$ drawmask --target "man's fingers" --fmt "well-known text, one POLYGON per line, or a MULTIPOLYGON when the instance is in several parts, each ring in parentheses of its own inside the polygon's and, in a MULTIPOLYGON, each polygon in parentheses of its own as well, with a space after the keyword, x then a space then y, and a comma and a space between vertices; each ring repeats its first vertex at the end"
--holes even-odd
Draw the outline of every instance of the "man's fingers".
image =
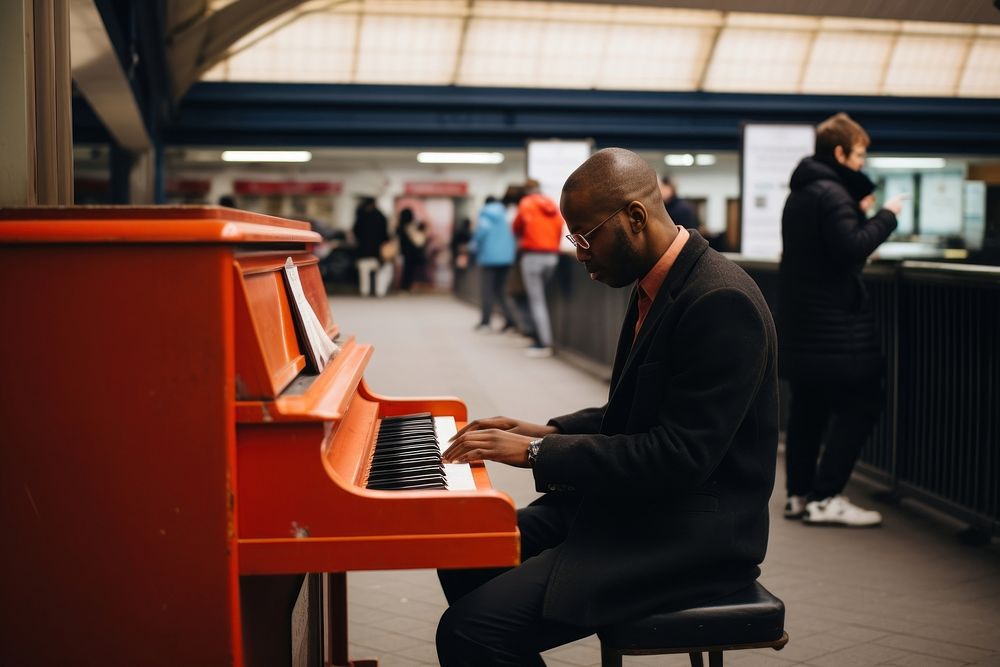
POLYGON ((478 461, 483 460, 483 450, 477 449, 470 450, 456 460, 462 463, 468 463, 474 461, 478 461))
POLYGON ((457 435, 450 446, 446 449, 442 455, 442 459, 446 461, 454 461, 479 460, 482 456, 482 450, 477 449, 484 443, 488 443, 492 435, 496 433, 496 429, 484 429, 486 430, 471 431, 463 435, 457 435), (474 450, 479 451, 479 458, 473 459, 468 458, 469 452, 474 450))
POLYGON ((514 425, 508 419, 501 417, 492 417, 494 418, 478 419, 469 423, 455 434, 451 439, 452 442, 464 434, 494 428, 504 429, 509 428, 514 425))
POLYGON ((442 457, 445 460, 453 461, 458 459, 461 455, 469 446, 468 442, 470 438, 474 437, 479 432, 473 431, 463 434, 457 434, 453 440, 451 445, 443 452, 442 457))
POLYGON ((494 419, 478 419, 480 420, 475 420, 469 423, 455 434, 451 439, 453 441, 464 434, 469 433, 487 428, 490 428, 489 423, 494 421, 494 419))

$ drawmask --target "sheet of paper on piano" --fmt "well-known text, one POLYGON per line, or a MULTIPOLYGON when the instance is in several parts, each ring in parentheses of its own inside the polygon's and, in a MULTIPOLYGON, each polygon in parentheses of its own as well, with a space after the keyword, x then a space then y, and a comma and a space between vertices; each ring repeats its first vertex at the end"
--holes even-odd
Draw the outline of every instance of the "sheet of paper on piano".
POLYGON ((307 356, 312 367, 318 372, 339 352, 339 348, 328 336, 304 293, 298 271, 291 257, 287 257, 284 267, 284 273, 288 287, 292 297, 292 309, 306 345, 307 356))
MULTIPOLYGON (((476 489, 470 465, 463 463, 456 464, 450 463, 444 463, 448 491, 471 490, 476 489)), ((439 447, 442 453, 449 447, 449 439, 457 433, 457 427, 453 416, 434 417, 435 425, 435 430, 438 440, 439 447)))

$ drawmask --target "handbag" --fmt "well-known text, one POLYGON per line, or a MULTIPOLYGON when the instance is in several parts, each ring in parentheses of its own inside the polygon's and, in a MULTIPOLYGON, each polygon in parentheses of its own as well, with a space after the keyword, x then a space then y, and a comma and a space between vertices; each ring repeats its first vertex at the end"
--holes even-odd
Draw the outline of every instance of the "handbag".
POLYGON ((394 262, 399 253, 399 248, 398 241, 393 238, 381 244, 380 249, 380 259, 384 262, 394 262))

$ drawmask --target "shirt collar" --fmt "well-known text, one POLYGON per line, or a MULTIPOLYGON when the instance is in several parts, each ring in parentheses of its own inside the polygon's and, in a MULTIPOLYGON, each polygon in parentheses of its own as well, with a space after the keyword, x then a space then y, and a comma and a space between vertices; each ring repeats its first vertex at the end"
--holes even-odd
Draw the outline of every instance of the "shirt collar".
POLYGON ((638 281, 638 288, 650 301, 654 301, 667 275, 690 236, 689 230, 677 225, 677 234, 669 246, 657 262, 644 277, 638 281))

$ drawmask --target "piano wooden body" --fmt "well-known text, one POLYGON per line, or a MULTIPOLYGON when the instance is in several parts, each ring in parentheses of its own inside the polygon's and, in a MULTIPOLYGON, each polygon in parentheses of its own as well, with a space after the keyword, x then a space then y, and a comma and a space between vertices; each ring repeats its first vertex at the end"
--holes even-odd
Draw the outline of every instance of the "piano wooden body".
MULTIPOLYGON (((2 311, 0 430, 0 528, 4 540, 0 664, 272 665, 268 652, 288 656, 286 630, 266 627, 268 617, 288 616, 290 609, 268 609, 267 587, 298 591, 295 575, 377 569, 507 566, 520 562, 515 510, 509 497, 491 488, 484 466, 473 465, 476 491, 374 491, 364 485, 380 419, 423 411, 454 417, 460 428, 467 419, 464 403, 454 398, 391 398, 375 394, 363 380, 372 347, 345 336, 339 354, 318 375, 307 368, 281 269, 290 256, 298 268, 306 295, 328 335, 338 335, 311 247, 321 239, 303 223, 217 207, 83 208, 0 210, 0 307, 2 311)), ((346 662, 345 648, 326 647, 328 663, 346 662)), ((343 576, 329 581, 343 595, 343 576)), ((327 606, 342 604, 325 591, 327 606)))

